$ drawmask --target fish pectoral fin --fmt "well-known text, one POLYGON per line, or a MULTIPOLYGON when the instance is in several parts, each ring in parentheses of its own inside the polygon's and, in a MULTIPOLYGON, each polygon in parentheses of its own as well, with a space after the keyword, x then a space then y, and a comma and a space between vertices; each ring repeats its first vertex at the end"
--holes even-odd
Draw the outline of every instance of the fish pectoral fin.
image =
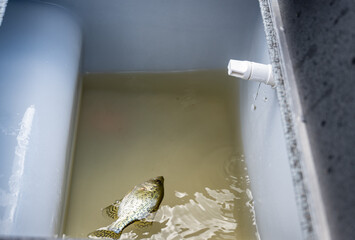
POLYGON ((122 233, 116 233, 116 232, 105 229, 99 229, 89 234, 88 235, 89 238, 94 239, 119 239, 121 234, 122 233))
POLYGON ((112 204, 102 209, 102 215, 107 218, 116 220, 117 218, 118 220, 118 212, 121 201, 122 200, 117 200, 112 204))
POLYGON ((150 221, 146 219, 142 219, 142 220, 137 221, 132 224, 135 228, 142 229, 149 227, 153 224, 153 221, 150 221))
POLYGON ((152 212, 154 213, 150 213, 146 218, 140 220, 133 223, 136 228, 146 228, 152 225, 153 224, 156 213, 157 212, 152 212))

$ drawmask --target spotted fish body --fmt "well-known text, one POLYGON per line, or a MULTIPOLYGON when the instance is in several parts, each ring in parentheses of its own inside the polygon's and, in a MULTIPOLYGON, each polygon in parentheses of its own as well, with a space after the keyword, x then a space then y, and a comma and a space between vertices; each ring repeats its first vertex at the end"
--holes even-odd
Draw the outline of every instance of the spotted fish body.
POLYGON ((116 220, 113 223, 106 227, 100 228, 93 232, 88 235, 89 238, 102 239, 100 238, 111 239, 118 239, 122 233, 123 229, 132 223, 137 221, 144 220, 151 214, 157 211, 162 200, 164 195, 164 189, 163 185, 164 179, 161 175, 160 177, 153 178, 145 182, 134 187, 122 200, 118 201, 107 207, 103 209, 103 213, 109 217, 116 220))

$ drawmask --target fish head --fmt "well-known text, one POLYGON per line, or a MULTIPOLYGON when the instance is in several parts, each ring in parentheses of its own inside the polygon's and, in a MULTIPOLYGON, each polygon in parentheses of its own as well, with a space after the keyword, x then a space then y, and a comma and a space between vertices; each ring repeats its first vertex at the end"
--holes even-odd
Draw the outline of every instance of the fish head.
POLYGON ((143 195, 151 193, 157 193, 158 195, 163 194, 164 188, 164 178, 161 176, 157 176, 159 177, 152 178, 146 181, 139 185, 137 185, 133 191, 135 194, 139 195, 143 195))
POLYGON ((158 189, 163 187, 164 181, 164 180, 163 176, 157 176, 159 177, 152 178, 146 181, 142 184, 146 189, 146 190, 150 191, 154 191, 158 189))
POLYGON ((163 176, 160 176, 153 178, 147 181, 150 181, 154 183, 155 184, 163 184, 164 182, 164 177, 163 176))

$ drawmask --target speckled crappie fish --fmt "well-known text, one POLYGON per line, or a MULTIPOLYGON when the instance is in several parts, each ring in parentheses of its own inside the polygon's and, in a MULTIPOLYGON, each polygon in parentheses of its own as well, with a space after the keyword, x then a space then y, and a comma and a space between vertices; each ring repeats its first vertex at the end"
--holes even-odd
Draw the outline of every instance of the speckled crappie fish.
POLYGON ((139 221, 144 221, 149 216, 157 211, 164 196, 164 178, 160 176, 149 180, 136 186, 121 200, 116 201, 111 205, 103 209, 103 214, 116 221, 106 227, 100 228, 88 235, 89 238, 98 239, 118 239, 125 228, 132 223, 139 221))

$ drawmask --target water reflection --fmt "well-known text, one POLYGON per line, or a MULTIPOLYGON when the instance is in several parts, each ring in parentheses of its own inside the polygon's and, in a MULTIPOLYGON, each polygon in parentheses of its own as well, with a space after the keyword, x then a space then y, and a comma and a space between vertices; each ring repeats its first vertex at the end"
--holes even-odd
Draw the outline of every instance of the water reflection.
POLYGON ((176 205, 172 206, 166 205, 162 205, 155 216, 153 225, 148 228, 142 229, 138 229, 134 225, 127 228, 121 236, 122 239, 166 239, 170 240, 183 239, 259 239, 256 227, 255 215, 252 195, 247 186, 249 186, 249 176, 241 174, 236 177, 235 173, 241 170, 241 166, 245 167, 244 162, 244 155, 232 155, 224 164, 224 173, 227 184, 225 189, 212 189, 206 186, 202 192, 190 193, 175 191, 175 201, 176 205), (239 222, 242 218, 243 222, 239 222))
POLYGON ((88 85, 84 88, 73 170, 67 220, 64 233, 72 237, 86 237, 87 233, 99 227, 108 225, 112 222, 104 220, 98 210, 111 202, 124 196, 129 187, 141 179, 146 179, 152 176, 163 175, 165 179, 165 197, 152 225, 148 229, 138 230, 132 224, 125 229, 121 238, 138 239, 245 239, 250 240, 255 239, 255 227, 251 216, 249 200, 246 191, 249 187, 240 138, 239 127, 234 119, 239 119, 239 111, 234 102, 237 91, 234 83, 224 78, 222 73, 206 72, 129 75, 124 74, 104 75, 87 75, 88 85))
POLYGON ((193 198, 187 199, 187 194, 182 195, 178 194, 182 201, 185 201, 186 203, 171 207, 167 205, 162 206, 156 215, 155 219, 160 227, 160 231, 154 234, 156 226, 149 230, 149 232, 139 233, 139 231, 122 234, 122 238, 132 238, 136 239, 139 235, 150 235, 151 239, 179 239, 183 238, 196 239, 208 239, 214 236, 226 239, 232 239, 235 234, 235 231, 237 224, 234 214, 234 201, 238 199, 234 193, 227 189, 215 190, 205 187, 205 193, 197 192, 193 195, 193 198))

